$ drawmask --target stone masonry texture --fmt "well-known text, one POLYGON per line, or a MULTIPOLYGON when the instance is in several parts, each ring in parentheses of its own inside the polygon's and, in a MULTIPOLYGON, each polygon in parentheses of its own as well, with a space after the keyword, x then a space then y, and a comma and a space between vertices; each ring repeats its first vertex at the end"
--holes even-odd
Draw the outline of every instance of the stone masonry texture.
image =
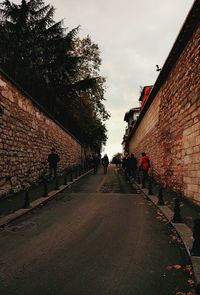
POLYGON ((200 205, 200 27, 197 27, 193 33, 189 41, 173 66, 169 74, 156 95, 129 142, 129 151, 136 154, 138 158, 143 150, 149 155, 152 165, 152 172, 155 178, 163 184, 175 191, 180 192, 200 205))
POLYGON ((48 171, 48 167, 47 158, 51 148, 54 147, 60 156, 58 171, 61 171, 68 166, 80 163, 81 159, 81 147, 79 142, 63 128, 47 115, 43 113, 39 107, 29 98, 25 95, 1 73, 0 76, 0 196, 10 191, 18 191, 30 184, 38 181, 43 173, 48 171))

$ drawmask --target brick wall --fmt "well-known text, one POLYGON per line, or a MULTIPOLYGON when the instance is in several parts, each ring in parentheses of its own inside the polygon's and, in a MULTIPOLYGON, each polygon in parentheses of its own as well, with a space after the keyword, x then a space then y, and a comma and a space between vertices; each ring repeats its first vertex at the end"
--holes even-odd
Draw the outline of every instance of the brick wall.
POLYGON ((200 27, 198 27, 191 37, 189 41, 171 70, 168 76, 156 95, 129 142, 129 150, 137 155, 144 151, 150 156, 155 177, 164 184, 176 191, 181 191, 186 196, 198 203, 200 202, 200 53, 200 27))
POLYGON ((40 177, 42 172, 47 170, 47 157, 52 147, 55 147, 61 159, 59 163, 59 170, 63 170, 68 165, 80 163, 81 159, 81 147, 78 141, 58 124, 40 109, 31 99, 26 96, 12 83, 1 73, 0 76, 0 159, 0 195, 12 189, 16 191, 21 189, 23 185, 37 181, 40 177))

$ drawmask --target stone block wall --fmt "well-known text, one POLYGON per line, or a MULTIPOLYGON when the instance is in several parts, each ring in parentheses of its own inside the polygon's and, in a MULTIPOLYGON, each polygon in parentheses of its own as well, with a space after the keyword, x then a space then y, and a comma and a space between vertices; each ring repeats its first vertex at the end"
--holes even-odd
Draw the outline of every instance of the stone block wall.
POLYGON ((47 158, 51 148, 55 147, 60 157, 59 170, 63 170, 66 166, 80 163, 81 159, 81 146, 79 142, 47 114, 44 113, 38 105, 21 91, 2 73, 0 73, 0 195, 11 190, 18 191, 25 185, 37 181, 48 168, 47 158))
POLYGON ((155 177, 165 185, 176 191, 180 191, 187 197, 200 204, 200 27, 198 27, 191 37, 189 41, 177 60, 166 79, 157 93, 139 125, 130 140, 129 145, 129 150, 137 155, 144 151, 150 156, 155 177), (153 121, 148 118, 158 118, 153 121))

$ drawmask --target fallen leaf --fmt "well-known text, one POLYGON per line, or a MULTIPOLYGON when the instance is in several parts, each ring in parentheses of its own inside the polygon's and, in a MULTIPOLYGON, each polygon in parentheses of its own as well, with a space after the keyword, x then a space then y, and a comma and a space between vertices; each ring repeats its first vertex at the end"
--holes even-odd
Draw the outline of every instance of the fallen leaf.
POLYGON ((193 286, 194 285, 194 281, 192 279, 188 279, 188 281, 187 281, 190 286, 193 286))
POLYGON ((178 265, 174 265, 173 268, 178 269, 176 270, 181 269, 182 266, 177 264, 178 265))
POLYGON ((193 274, 193 270, 191 265, 185 265, 187 266, 183 267, 183 270, 189 274, 191 277, 193 274))
POLYGON ((176 292, 176 295, 195 295, 195 292, 193 291, 186 292, 182 292, 178 291, 180 292, 176 292))

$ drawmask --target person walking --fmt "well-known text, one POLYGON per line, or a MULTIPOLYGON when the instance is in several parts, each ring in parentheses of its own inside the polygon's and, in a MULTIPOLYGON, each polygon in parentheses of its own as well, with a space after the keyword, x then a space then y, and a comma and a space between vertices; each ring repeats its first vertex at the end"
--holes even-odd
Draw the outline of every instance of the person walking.
POLYGON ((135 181, 136 177, 137 163, 137 159, 135 157, 133 153, 132 152, 130 157, 131 159, 131 176, 135 181))
POLYGON ((125 177, 128 182, 130 181, 131 173, 131 159, 128 153, 129 152, 125 152, 124 156, 122 160, 122 168, 124 171, 125 177))
POLYGON ((103 158, 102 157, 101 162, 103 166, 104 170, 104 174, 107 174, 107 170, 109 163, 109 159, 107 155, 105 154, 103 158))
POLYGON ((52 178, 56 178, 57 174, 57 167, 59 160, 60 162, 60 158, 59 156, 56 152, 55 148, 53 148, 52 147, 51 152, 48 156, 49 169, 50 173, 50 177, 52 178))
POLYGON ((98 155, 99 154, 94 154, 93 157, 93 162, 94 174, 97 174, 99 163, 100 165, 100 159, 98 155))
POLYGON ((140 169, 142 172, 142 186, 145 187, 145 183, 148 179, 148 173, 150 166, 150 162, 149 158, 146 154, 145 152, 142 152, 140 160, 140 169))
POLYGON ((119 155, 116 157, 116 167, 119 168, 120 168, 121 164, 121 159, 119 155))

